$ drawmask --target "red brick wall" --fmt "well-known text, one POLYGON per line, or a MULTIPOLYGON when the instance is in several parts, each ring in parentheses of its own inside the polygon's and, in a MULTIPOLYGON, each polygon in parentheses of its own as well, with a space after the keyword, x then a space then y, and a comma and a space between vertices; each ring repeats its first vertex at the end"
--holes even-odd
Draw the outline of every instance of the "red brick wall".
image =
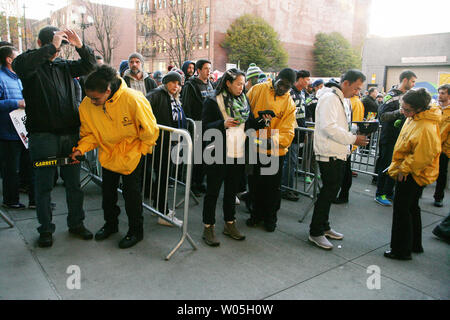
POLYGON ((224 38, 224 34, 232 22, 243 14, 252 14, 263 18, 272 25, 279 35, 281 40, 289 55, 289 66, 295 68, 313 69, 313 60, 312 52, 316 34, 320 32, 329 33, 335 31, 340 32, 346 38, 355 45, 360 43, 365 38, 367 27, 367 9, 370 4, 370 0, 285 0, 281 1, 273 0, 230 0, 214 2, 212 12, 212 21, 214 25, 214 68, 225 70, 226 52, 219 45, 224 38))

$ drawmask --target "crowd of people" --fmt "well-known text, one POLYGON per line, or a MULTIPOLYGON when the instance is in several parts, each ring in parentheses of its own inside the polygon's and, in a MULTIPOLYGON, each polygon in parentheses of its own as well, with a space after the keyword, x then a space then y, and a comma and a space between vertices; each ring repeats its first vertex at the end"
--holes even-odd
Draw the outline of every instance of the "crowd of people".
MULTIPOLYGON (((203 239, 208 246, 219 246, 220 242, 215 231, 217 202, 220 190, 224 186, 223 211, 224 226, 223 234, 239 241, 245 240, 245 236, 236 225, 236 205, 244 199, 251 214, 245 223, 250 228, 261 224, 268 233, 276 230, 281 198, 297 202, 299 195, 293 188, 301 148, 305 139, 304 131, 297 129, 314 126, 314 159, 319 168, 322 186, 314 207, 308 239, 318 247, 329 250, 334 246, 328 239, 342 240, 344 235, 331 228, 329 216, 332 204, 348 203, 352 179, 351 154, 357 147, 364 148, 369 142, 368 136, 352 129, 352 122, 380 120, 381 129, 374 181, 377 185, 375 200, 380 205, 393 206, 391 249, 384 254, 388 258, 410 260, 412 252, 423 253, 419 200, 424 186, 438 180, 434 197, 436 206, 442 206, 448 166, 450 117, 448 113, 450 84, 440 86, 438 103, 432 103, 430 94, 424 89, 413 89, 417 77, 411 70, 402 72, 398 83, 385 96, 374 87, 362 94, 366 76, 359 70, 348 70, 338 79, 312 81, 309 70, 282 69, 272 79, 252 62, 246 71, 230 68, 216 82, 211 76, 211 60, 187 61, 179 68, 170 65, 165 75, 160 71, 149 73, 144 70, 145 60, 141 54, 133 53, 116 69, 103 63, 73 30, 62 30, 49 26, 40 30, 37 41, 40 48, 20 53, 7 42, 0 49, 0 150, 3 185, 3 206, 12 209, 26 208, 19 200, 22 179, 29 193, 29 208, 36 209, 39 225, 38 246, 52 247, 55 226, 52 222, 51 192, 55 185, 56 167, 31 168, 33 161, 64 157, 72 158, 71 165, 59 167, 59 173, 64 181, 68 211, 67 223, 70 233, 88 241, 94 236, 84 225, 83 194, 80 185, 80 156, 98 148, 98 159, 102 168, 102 205, 105 223, 95 234, 96 240, 103 240, 118 232, 119 209, 117 190, 121 178, 129 230, 119 244, 119 248, 129 248, 144 238, 142 198, 151 196, 154 208, 164 216, 157 221, 164 225, 183 224, 167 206, 167 193, 154 190, 166 190, 171 141, 159 131, 158 124, 186 130, 188 118, 201 123, 202 131, 215 130, 220 134, 208 144, 195 135, 193 142, 201 149, 210 148, 216 156, 213 163, 198 162, 193 165, 191 189, 197 197, 203 196, 203 239), (9 117, 9 113, 17 109, 25 109, 29 148, 25 148, 9 117), (69 60, 58 58, 63 45, 74 46, 81 59, 69 60), (256 151, 256 160, 250 164, 248 156, 252 151, 256 151), (159 160, 152 171, 152 156, 159 160), (154 181, 158 181, 150 195, 154 181)), ((432 232, 439 237, 449 240, 449 217, 432 232)))

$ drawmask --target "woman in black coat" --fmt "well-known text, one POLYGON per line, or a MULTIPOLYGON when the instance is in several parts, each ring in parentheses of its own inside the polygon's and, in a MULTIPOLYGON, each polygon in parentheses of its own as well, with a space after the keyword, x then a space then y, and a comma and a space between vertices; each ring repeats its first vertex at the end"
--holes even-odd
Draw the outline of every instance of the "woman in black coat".
POLYGON ((203 104, 202 119, 203 128, 207 136, 211 134, 216 138, 205 150, 204 155, 212 154, 209 160, 205 158, 207 179, 207 191, 204 199, 203 214, 204 231, 203 238, 206 243, 211 246, 217 246, 221 243, 216 238, 214 229, 216 204, 222 184, 224 182, 224 192, 223 207, 225 224, 223 233, 236 240, 244 240, 245 236, 237 230, 235 218, 235 201, 241 179, 244 174, 245 152, 245 130, 252 128, 256 129, 256 120, 253 118, 247 98, 243 92, 245 81, 245 73, 236 69, 227 70, 217 86, 215 97, 207 98, 203 104), (235 138, 232 142, 231 136, 235 138), (213 129, 217 131, 207 131, 213 129), (215 151, 210 152, 211 148, 215 151))

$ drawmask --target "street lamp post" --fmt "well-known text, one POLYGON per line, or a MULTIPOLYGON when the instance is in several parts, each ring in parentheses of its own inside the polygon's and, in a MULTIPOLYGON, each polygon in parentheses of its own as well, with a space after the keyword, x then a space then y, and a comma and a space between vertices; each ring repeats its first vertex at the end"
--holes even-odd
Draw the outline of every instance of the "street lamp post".
POLYGON ((84 6, 80 6, 79 9, 80 14, 81 16, 81 20, 80 27, 82 31, 82 38, 83 44, 85 41, 85 30, 93 24, 92 21, 93 23, 92 17, 88 16, 87 17, 87 22, 86 24, 84 18, 86 13, 86 9, 84 6))

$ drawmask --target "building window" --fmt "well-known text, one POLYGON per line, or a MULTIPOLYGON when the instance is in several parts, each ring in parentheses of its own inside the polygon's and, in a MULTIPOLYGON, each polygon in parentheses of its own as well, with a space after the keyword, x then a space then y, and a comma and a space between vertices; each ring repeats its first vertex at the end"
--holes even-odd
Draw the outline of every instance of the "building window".
POLYGON ((162 0, 159 0, 159 9, 162 9, 162 0))
POLYGON ((161 40, 158 40, 158 52, 161 53, 162 53, 162 44, 161 40))
POLYGON ((158 0, 154 0, 154 9, 155 11, 158 7, 158 0))
POLYGON ((199 35, 198 38, 198 49, 202 49, 203 47, 203 35, 199 35))
POLYGON ((204 22, 204 17, 203 8, 200 8, 199 11, 199 24, 203 24, 204 22))
POLYGON ((167 51, 167 44, 165 40, 163 42, 163 52, 166 53, 167 51))
POLYGON ((210 44, 209 35, 209 33, 205 33, 205 48, 206 48, 208 49, 210 44))
POLYGON ((196 36, 193 36, 192 39, 192 50, 195 50, 196 48, 197 40, 196 36))
POLYGON ((208 23, 210 22, 210 9, 211 8, 207 7, 205 9, 205 22, 208 23))
POLYGON ((193 25, 197 25, 198 21, 197 20, 197 14, 195 10, 193 10, 192 13, 192 17, 193 25))

